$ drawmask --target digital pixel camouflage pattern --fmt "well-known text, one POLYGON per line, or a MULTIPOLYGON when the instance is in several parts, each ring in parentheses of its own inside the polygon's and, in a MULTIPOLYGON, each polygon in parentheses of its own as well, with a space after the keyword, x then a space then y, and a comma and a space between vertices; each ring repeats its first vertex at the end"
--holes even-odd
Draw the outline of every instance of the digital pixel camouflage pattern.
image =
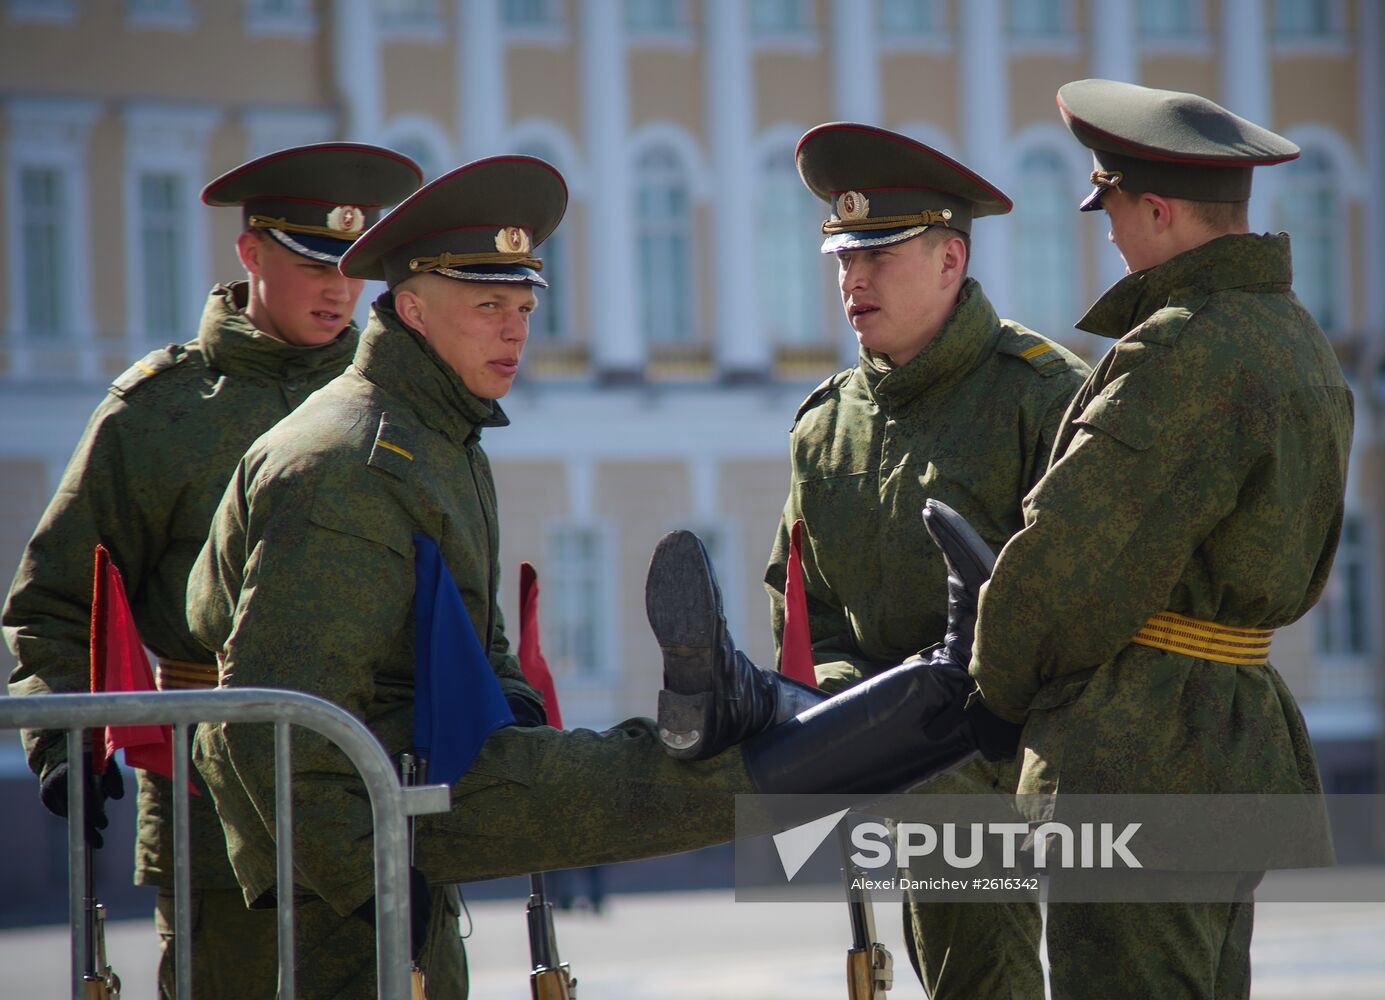
MULTIPOLYGON (((8 683, 10 695, 88 691, 90 683, 89 637, 94 546, 104 543, 122 574, 142 640, 157 656, 206 663, 212 659, 188 631, 185 613, 186 581, 224 489, 242 454, 254 439, 345 368, 355 348, 358 333, 352 325, 330 344, 309 348, 291 346, 257 330, 243 312, 248 285, 240 282, 212 289, 195 341, 154 351, 118 378, 94 413, 23 556, 3 614, 6 639, 19 662, 8 683)), ((171 782, 160 776, 139 772, 139 820, 134 881, 171 888, 173 877, 171 782)), ((190 800, 193 886, 201 890, 235 890, 222 832, 204 786, 190 800)), ((30 766, 40 778, 66 759, 65 733, 29 731, 22 734, 30 766)), ((272 953, 275 924, 270 914, 258 922, 272 953)), ((236 932, 242 942, 252 932, 248 923, 236 932)))
POLYGON ((1292 292, 1288 236, 1226 236, 1117 283, 1086 315, 1080 328, 1119 339, 1072 402, 1048 472, 1026 500, 1024 529, 1007 544, 982 595, 972 669, 988 707, 1013 721, 1026 721, 1021 792, 1319 792, 1316 764, 1297 705, 1271 665, 1228 665, 1128 643, 1150 616, 1164 610, 1232 626, 1275 629, 1297 620, 1316 602, 1327 579, 1339 534, 1352 425, 1352 399, 1331 346, 1292 292))
MULTIPOLYGON (((990 709, 1024 724, 1019 791, 1051 793, 1320 793, 1320 778, 1302 715, 1281 677, 1271 664, 1227 664, 1129 642, 1149 616, 1166 609, 1211 623, 1275 629, 1299 619, 1316 601, 1326 581, 1340 530, 1352 425, 1352 398, 1329 343, 1292 292, 1289 239, 1280 236, 1227 235, 1120 281, 1091 308, 1080 328, 1118 339, 1071 404, 1048 471, 1025 501, 1025 527, 1005 547, 981 598, 972 672, 990 709)), ((1249 989, 1249 909, 1219 905, 1104 906, 1061 904, 1050 906, 1048 931, 1055 996, 1246 996, 1249 989), (1095 939, 1108 955, 1101 963, 1082 963, 1095 939)), ((1308 831, 1306 847, 1331 844, 1325 829, 1308 831)))
POLYGON ((975 279, 967 279, 957 306, 935 339, 904 367, 896 368, 883 356, 864 351, 858 366, 831 378, 805 401, 791 433, 792 481, 766 577, 776 644, 782 639, 785 578, 791 525, 804 519, 803 564, 818 682, 832 692, 894 665, 941 640, 946 624, 946 574, 941 555, 922 528, 921 511, 927 497, 939 499, 961 512, 996 551, 1021 527, 1020 501, 1046 467, 1063 412, 1087 373, 1087 366, 1070 351, 1012 322, 1000 320, 975 279))
MULTIPOLYGON (((362 718, 392 756, 411 746, 414 689, 414 533, 436 539, 504 692, 537 700, 511 653, 499 607, 499 551, 496 495, 480 432, 509 422, 495 404, 475 397, 425 340, 398 320, 389 295, 378 301, 351 368, 253 446, 237 469, 189 582, 191 626, 202 643, 222 653, 221 683, 228 688, 272 683, 327 698, 362 718)), ((733 794, 752 791, 738 750, 693 765, 670 759, 646 719, 603 732, 508 728, 493 733, 470 770, 453 787, 453 809, 417 821, 417 864, 433 885, 599 863, 685 850, 731 839, 734 833, 733 794)), ((346 757, 314 733, 294 732, 295 858, 300 892, 319 899, 298 929, 302 995, 374 996, 373 948, 348 956, 327 947, 334 934, 356 929, 350 914, 374 893, 370 806, 362 784, 346 757), (331 968, 301 961, 317 948, 333 955, 331 968)), ((237 876, 249 902, 274 889, 273 729, 255 725, 204 725, 198 729, 195 760, 212 791, 237 876)), ((460 964, 460 940, 453 932, 448 961, 460 964)))
MULTIPOLYGON (((766 578, 776 643, 782 640, 789 530, 796 519, 804 519, 803 565, 817 676, 823 689, 834 692, 890 667, 941 640, 946 624, 946 573, 941 554, 922 527, 923 501, 936 497, 963 513, 995 551, 1021 526, 1021 499, 1045 469, 1065 409, 1089 370, 1081 360, 1057 344, 997 316, 976 280, 967 279, 956 307, 935 339, 907 364, 896 369, 885 357, 863 351, 859 366, 829 380, 805 402, 791 434, 792 484, 766 578)), ((1038 955, 1041 920, 1036 904, 929 904, 906 901, 905 924, 914 963, 931 996, 1031 997, 1043 991, 1038 955)), ((927 786, 942 793, 1010 791, 1014 772, 979 759, 927 786)))

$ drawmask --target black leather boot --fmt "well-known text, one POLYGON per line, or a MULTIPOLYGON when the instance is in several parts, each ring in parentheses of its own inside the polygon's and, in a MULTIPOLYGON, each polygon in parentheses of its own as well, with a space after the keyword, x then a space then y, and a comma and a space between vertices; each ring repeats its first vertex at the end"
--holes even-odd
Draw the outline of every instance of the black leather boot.
POLYGON ((948 569, 948 623, 944 643, 925 658, 915 658, 880 674, 745 742, 743 752, 752 784, 762 793, 884 794, 906 790, 959 766, 981 749, 988 757, 1003 751, 1006 740, 1018 741, 1019 727, 991 715, 979 702, 967 707, 974 686, 968 672, 980 586, 988 579, 996 557, 960 514, 930 499, 923 514, 926 528, 943 553, 948 569))
POLYGON ((657 719, 660 738, 668 754, 679 759, 691 760, 708 758, 771 726, 787 721, 826 698, 820 691, 758 667, 733 644, 724 617, 721 595, 708 555, 698 536, 688 531, 673 531, 660 541, 651 560, 646 587, 647 616, 664 656, 664 689, 660 692, 657 719))
POLYGON ((756 791, 768 794, 882 794, 903 791, 958 766, 976 754, 976 747, 961 728, 944 735, 931 735, 925 728, 931 720, 967 695, 965 686, 956 677, 937 671, 928 660, 913 659, 862 682, 790 720, 758 734, 742 745, 748 772, 756 791))

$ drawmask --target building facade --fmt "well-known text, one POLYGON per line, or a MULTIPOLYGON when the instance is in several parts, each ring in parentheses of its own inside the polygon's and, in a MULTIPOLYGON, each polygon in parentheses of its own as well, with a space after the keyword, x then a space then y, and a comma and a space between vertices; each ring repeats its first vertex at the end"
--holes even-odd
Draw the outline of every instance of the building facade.
POLYGON ((1305 151, 1295 164, 1257 173, 1252 226, 1294 235, 1296 290, 1332 337, 1358 395, 1357 431, 1346 528, 1331 586, 1317 609, 1276 638, 1274 658, 1303 702, 1331 788, 1356 791, 1378 783, 1385 609, 1385 461, 1379 417, 1385 344, 1385 6, 1371 0, 234 0, 2 0, 0 22, 0 577, 8 578, 86 420, 110 378, 151 348, 191 337, 210 282, 235 278, 238 213, 199 205, 201 184, 240 161, 282 146, 336 138, 383 143, 414 156, 430 178, 476 156, 517 150, 553 161, 572 187, 568 219, 543 249, 551 284, 536 315, 522 379, 505 403, 514 425, 486 434, 504 508, 505 607, 514 622, 519 560, 534 561, 542 579, 545 647, 570 721, 598 726, 653 709, 660 662, 642 612, 644 566, 659 535, 690 526, 708 538, 725 584, 733 626, 755 658, 773 656, 761 577, 788 482, 787 431, 798 402, 823 377, 854 362, 855 343, 836 298, 834 263, 816 252, 824 209, 800 185, 791 159, 797 137, 817 122, 853 118, 903 131, 954 154, 1011 194, 1016 212, 976 226, 972 269, 1000 311, 1094 358, 1105 347, 1071 325, 1123 268, 1099 218, 1076 214, 1091 162, 1059 122, 1053 95, 1063 82, 1092 75, 1199 92, 1294 139, 1305 151))

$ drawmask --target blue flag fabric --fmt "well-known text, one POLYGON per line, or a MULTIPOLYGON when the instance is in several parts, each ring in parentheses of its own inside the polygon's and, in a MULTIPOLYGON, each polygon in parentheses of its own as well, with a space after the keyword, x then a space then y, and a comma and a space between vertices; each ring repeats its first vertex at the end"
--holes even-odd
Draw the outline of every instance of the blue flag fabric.
POLYGON ((456 586, 436 543, 425 535, 415 533, 416 565, 416 658, 414 720, 414 750, 428 763, 427 782, 452 784, 471 767, 487 738, 496 730, 515 721, 456 586))

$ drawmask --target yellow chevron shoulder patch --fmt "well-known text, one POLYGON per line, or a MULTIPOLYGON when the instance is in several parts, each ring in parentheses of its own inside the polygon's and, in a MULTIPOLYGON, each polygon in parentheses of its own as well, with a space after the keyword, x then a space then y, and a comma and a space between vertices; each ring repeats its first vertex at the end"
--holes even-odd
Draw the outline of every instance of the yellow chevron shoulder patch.
POLYGON ((415 459, 416 450, 415 441, 417 433, 412 426, 391 418, 390 413, 382 413, 376 436, 367 463, 371 467, 380 469, 402 480, 410 475, 415 459))
POLYGON ((1045 376, 1054 375, 1067 370, 1070 366, 1067 356, 1056 344, 1017 324, 1007 321, 1002 321, 1004 329, 997 349, 998 353, 1014 356, 1026 362, 1038 373, 1045 376))
POLYGON ((188 356, 187 351, 180 345, 171 345, 151 352, 133 364, 112 382, 109 391, 122 398, 126 398, 141 385, 150 379, 176 366, 188 356))

